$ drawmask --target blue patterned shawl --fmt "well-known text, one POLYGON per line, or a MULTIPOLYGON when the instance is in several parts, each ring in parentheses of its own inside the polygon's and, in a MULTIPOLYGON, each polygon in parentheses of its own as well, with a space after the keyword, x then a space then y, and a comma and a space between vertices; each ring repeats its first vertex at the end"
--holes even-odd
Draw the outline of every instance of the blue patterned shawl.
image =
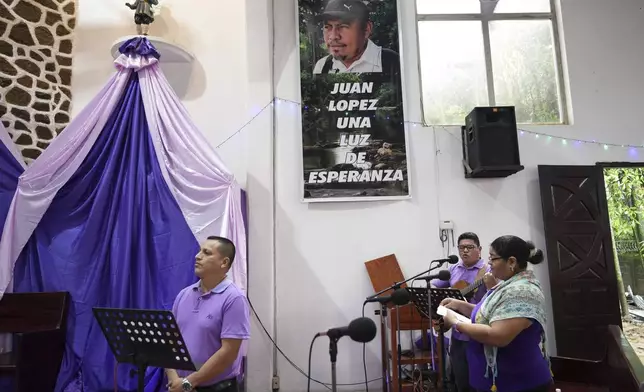
MULTIPOLYGON (((546 323, 545 298, 540 284, 532 271, 523 271, 498 285, 484 300, 476 316, 476 323, 487 325, 497 321, 515 318, 527 318, 536 320, 542 327, 541 347, 544 358, 549 359, 546 352, 545 333, 546 323)), ((496 360, 498 347, 483 345, 487 364, 485 377, 489 377, 490 370, 493 378, 492 391, 496 391, 496 383, 497 369, 496 360)))

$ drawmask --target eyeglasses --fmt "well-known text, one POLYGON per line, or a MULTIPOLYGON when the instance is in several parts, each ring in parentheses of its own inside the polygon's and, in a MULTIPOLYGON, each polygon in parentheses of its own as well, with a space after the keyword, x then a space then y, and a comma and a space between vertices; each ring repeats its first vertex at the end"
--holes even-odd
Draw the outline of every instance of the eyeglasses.
POLYGON ((490 255, 489 260, 489 261, 493 261, 501 259, 503 259, 503 258, 498 256, 492 257, 490 255))
POLYGON ((462 245, 458 246, 458 248, 459 251, 463 251, 468 250, 466 251, 471 251, 477 248, 475 247, 477 246, 472 245, 462 245))

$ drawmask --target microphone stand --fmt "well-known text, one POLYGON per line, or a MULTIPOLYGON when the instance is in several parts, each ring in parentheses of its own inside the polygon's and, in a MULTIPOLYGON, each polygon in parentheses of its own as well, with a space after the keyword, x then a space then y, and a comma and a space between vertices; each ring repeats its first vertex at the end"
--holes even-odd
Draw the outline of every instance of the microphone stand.
POLYGON ((432 370, 436 371, 435 357, 434 340, 434 334, 433 313, 431 297, 431 288, 430 283, 431 282, 427 281, 428 306, 429 325, 430 335, 430 347, 432 362, 432 370))
MULTIPOLYGON (((446 360, 445 350, 444 346, 445 342, 443 329, 444 325, 442 320, 438 323, 438 327, 437 346, 440 339, 440 351, 438 355, 440 363, 440 367, 439 371, 441 382, 440 381, 442 391, 446 391, 446 368, 445 364, 446 360)), ((434 335, 433 312, 431 297, 432 290, 428 280, 427 284, 428 302, 428 308, 431 337, 430 336, 430 341, 432 364, 432 369, 436 372, 435 359, 435 351, 438 351, 438 347, 434 348, 434 335)))
POLYGON ((332 392, 337 392, 337 376, 336 371, 337 351, 337 345, 338 339, 334 337, 329 336, 329 350, 331 365, 331 376, 332 392))
POLYGON ((437 339, 440 339, 440 347, 441 349, 439 353, 440 357, 441 375, 442 373, 441 381, 442 391, 446 391, 447 368, 446 367, 446 351, 444 333, 443 329, 444 327, 444 322, 442 319, 439 323, 439 330, 437 339))
MULTIPOLYGON (((401 282, 396 282, 391 286, 380 291, 368 297, 367 300, 375 298, 390 290, 397 290, 404 284, 431 272, 436 269, 441 267, 447 260, 442 260, 434 267, 432 267, 401 282)), ((402 392, 402 379, 401 350, 400 339, 401 341, 400 331, 399 308, 397 305, 397 313, 398 347, 397 345, 398 352, 397 356, 398 362, 398 392, 402 392)), ((389 368, 388 351, 389 343, 387 340, 387 334, 385 329, 385 344, 387 356, 387 377, 389 377, 389 368)), ((382 304, 382 309, 384 318, 385 326, 387 325, 387 321, 386 304, 382 304)), ((433 328, 431 318, 431 302, 429 302, 430 320, 430 328, 433 336, 433 328)), ((387 379, 387 383, 388 389, 390 384, 387 379)), ((435 262, 437 261, 431 261, 430 265, 435 262)), ((432 355, 433 357, 433 345, 432 346, 432 355)), ((432 357, 432 367, 434 362, 432 357)), ((433 339, 429 342, 433 343, 433 339)), ((332 366, 335 366, 332 361, 332 366)), ((429 281, 428 286, 429 288, 429 281)))
POLYGON ((389 338, 387 329, 388 325, 388 309, 386 303, 381 303, 381 309, 380 314, 382 318, 382 325, 384 336, 385 358, 385 378, 386 390, 382 392, 390 392, 391 387, 390 382, 390 364, 388 356, 389 338))
POLYGON ((397 353, 398 387, 398 392, 403 392, 402 385, 402 365, 401 363, 402 357, 401 350, 402 352, 401 343, 400 316, 399 317, 400 311, 400 307, 396 304, 396 312, 397 334, 397 353))

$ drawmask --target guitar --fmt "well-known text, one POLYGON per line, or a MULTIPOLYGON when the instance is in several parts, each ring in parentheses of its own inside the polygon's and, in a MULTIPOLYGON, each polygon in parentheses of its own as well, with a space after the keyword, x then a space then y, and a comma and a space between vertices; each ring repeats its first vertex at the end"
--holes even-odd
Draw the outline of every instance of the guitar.
MULTIPOLYGON (((487 268, 481 268, 477 274, 474 281, 471 284, 466 281, 462 280, 458 281, 450 288, 459 290, 465 299, 469 301, 474 294, 477 289, 484 283, 484 276, 487 272, 487 268)), ((434 330, 438 331, 439 328, 442 328, 442 317, 441 319, 433 321, 434 330)))
POLYGON ((475 292, 484 282, 483 278, 487 271, 487 268, 481 268, 477 274, 474 281, 471 284, 463 280, 456 282, 451 288, 460 290, 461 293, 465 299, 469 301, 469 299, 473 296, 475 292))
POLYGON ((474 294, 474 293, 484 282, 482 278, 476 280, 471 284, 463 280, 456 282, 451 288, 459 290, 465 299, 469 301, 474 294))

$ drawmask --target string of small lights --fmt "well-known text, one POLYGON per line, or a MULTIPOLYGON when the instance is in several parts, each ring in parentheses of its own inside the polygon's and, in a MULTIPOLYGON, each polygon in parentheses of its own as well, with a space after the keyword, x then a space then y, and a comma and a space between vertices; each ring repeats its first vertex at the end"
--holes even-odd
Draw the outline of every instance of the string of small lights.
MULTIPOLYGON (((564 146, 569 144, 576 145, 589 144, 603 146, 603 150, 607 150, 611 147, 630 149, 632 153, 636 154, 639 149, 644 149, 644 144, 640 145, 630 144, 623 144, 601 141, 593 139, 592 140, 576 138, 569 138, 537 131, 522 129, 519 130, 521 136, 530 135, 537 139, 541 138, 549 141, 555 139, 560 141, 564 146)), ((275 97, 273 100, 265 105, 240 128, 229 136, 216 147, 219 148, 228 141, 241 132, 253 122, 258 117, 265 111, 275 105, 286 104, 301 106, 301 102, 275 97)), ((404 121, 403 123, 411 125, 413 127, 423 127, 437 129, 442 129, 449 132, 445 126, 436 126, 426 125, 422 122, 418 121, 404 121)), ((308 110, 308 106, 304 106, 304 110, 308 110)))

